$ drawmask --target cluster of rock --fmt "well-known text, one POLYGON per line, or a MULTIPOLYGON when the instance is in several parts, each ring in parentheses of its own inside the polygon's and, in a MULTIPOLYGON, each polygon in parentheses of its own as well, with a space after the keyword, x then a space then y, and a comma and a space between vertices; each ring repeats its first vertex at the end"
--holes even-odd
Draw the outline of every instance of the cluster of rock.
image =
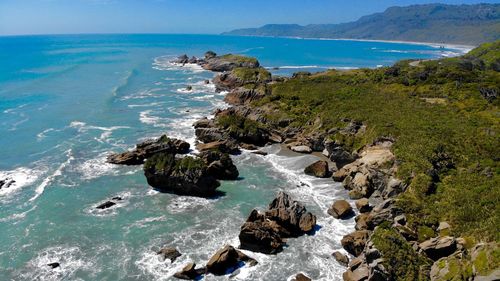
POLYGON ((298 202, 291 199, 289 195, 281 191, 276 198, 271 202, 267 210, 263 214, 254 209, 249 216, 247 220, 242 226, 239 236, 240 244, 240 248, 256 252, 268 254, 275 254, 283 250, 286 238, 297 237, 313 231, 316 224, 316 217, 305 209, 306 208, 298 202))
MULTIPOLYGON (((217 194, 216 190, 220 185, 219 180, 234 180, 238 178, 239 172, 229 156, 226 152, 217 149, 204 151, 195 156, 180 156, 177 154, 187 154, 190 150, 190 144, 184 141, 170 138, 164 135, 155 140, 149 140, 142 143, 138 144, 134 150, 118 154, 113 154, 108 157, 108 162, 115 164, 130 165, 139 165, 144 163, 144 173, 149 185, 163 192, 167 192, 182 195, 206 197, 211 197, 217 194)), ((107 202, 105 207, 114 205, 113 202, 107 202)))
MULTIPOLYGON (((269 204, 269 208, 263 214, 254 209, 245 223, 241 226, 241 230, 239 236, 240 244, 239 248, 241 249, 268 254, 275 254, 283 250, 286 238, 297 237, 312 231, 316 224, 316 217, 306 210, 304 206, 298 202, 291 199, 289 195, 281 191, 274 200, 269 204)), ((173 276, 180 279, 191 280, 199 279, 203 274, 224 275, 230 274, 244 265, 255 266, 258 262, 230 245, 226 245, 215 253, 208 261, 205 266, 197 268, 195 263, 191 262, 186 265, 183 269, 173 276)), ((170 259, 172 263, 181 255, 175 248, 168 247, 156 252, 164 259, 170 259)), ((312 280, 302 274, 298 274, 295 279, 298 280, 312 280)))
MULTIPOLYGON (((254 266, 259 262, 239 251, 232 246, 226 245, 215 253, 203 267, 196 267, 196 263, 191 262, 185 265, 182 270, 174 274, 174 277, 185 280, 199 280, 204 274, 223 275, 230 274, 243 265, 254 266)), ((169 259, 172 264, 182 255, 176 248, 166 247, 156 253, 164 260, 169 259)))
POLYGON ((10 178, 6 178, 4 179, 0 179, 0 189, 4 189, 8 188, 14 184, 15 184, 15 180, 14 180, 10 178))

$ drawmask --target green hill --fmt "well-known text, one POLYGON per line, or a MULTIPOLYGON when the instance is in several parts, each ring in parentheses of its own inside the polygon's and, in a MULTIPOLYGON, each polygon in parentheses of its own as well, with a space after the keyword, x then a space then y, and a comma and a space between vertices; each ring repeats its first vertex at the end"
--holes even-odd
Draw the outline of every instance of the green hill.
POLYGON ((303 26, 292 24, 271 24, 258 28, 239 29, 224 33, 224 35, 280 36, 286 36, 312 38, 341 38, 358 39, 433 42, 477 45, 481 43, 494 41, 500 39, 500 4, 454 5, 434 4, 416 5, 404 7, 392 7, 383 12, 365 16, 354 22, 339 24, 316 24, 303 26))

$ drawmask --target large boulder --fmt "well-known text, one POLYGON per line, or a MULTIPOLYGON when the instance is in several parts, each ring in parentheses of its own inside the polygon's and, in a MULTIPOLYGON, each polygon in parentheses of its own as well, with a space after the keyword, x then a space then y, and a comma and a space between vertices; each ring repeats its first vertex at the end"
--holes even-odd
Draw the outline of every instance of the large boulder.
POLYGON ((332 255, 338 263, 342 265, 347 267, 349 263, 349 257, 346 255, 338 251, 335 251, 332 255))
POLYGON ((230 273, 236 269, 243 262, 248 263, 252 266, 257 264, 256 260, 251 258, 229 245, 227 245, 216 252, 210 259, 206 265, 206 271, 215 275, 224 275, 230 273))
POLYGON ((181 256, 181 253, 175 248, 169 247, 165 247, 158 251, 157 254, 164 260, 168 259, 173 263, 177 258, 181 256))
POLYGON ((268 254, 274 254, 280 252, 285 244, 284 239, 291 237, 297 237, 313 230, 316 224, 316 217, 306 210, 306 208, 298 202, 291 199, 288 194, 281 192, 271 203, 268 210, 264 213, 253 210, 247 220, 241 228, 239 237, 240 241, 240 248, 268 254))
POLYGON ((146 159, 158 153, 162 153, 183 154, 188 153, 190 148, 190 144, 182 140, 167 137, 166 135, 162 135, 160 138, 152 140, 148 140, 141 143, 137 144, 134 150, 122 153, 118 153, 109 155, 106 161, 113 164, 128 165, 138 165, 143 164, 146 159))
POLYGON ((171 61, 172 63, 179 64, 185 64, 189 62, 189 56, 188 58, 187 54, 184 54, 171 61))
POLYGON ((335 218, 340 219, 345 219, 353 216, 354 214, 353 210, 350 204, 345 200, 338 200, 333 203, 331 207, 329 208, 328 213, 329 214, 335 218))
POLYGON ((241 152, 236 143, 231 141, 213 141, 215 142, 203 143, 199 143, 196 145, 196 149, 201 152, 210 151, 216 151, 224 153, 235 154, 237 154, 241 152))
POLYGON ((314 176, 320 178, 326 178, 330 176, 330 172, 328 162, 320 160, 308 166, 304 169, 304 173, 308 175, 314 176))
POLYGON ((457 249, 457 242, 455 238, 448 236, 443 237, 438 237, 427 240, 419 244, 419 248, 431 259, 435 261, 443 257, 449 256, 454 253, 457 249))
POLYGON ((370 232, 366 230, 359 230, 344 236, 341 241, 341 243, 343 247, 346 251, 354 256, 358 256, 362 253, 369 238, 370 232))
POLYGON ((239 174, 237 167, 234 164, 231 158, 227 153, 223 153, 219 151, 205 151, 201 153, 200 152, 199 156, 208 166, 208 173, 214 177, 220 180, 235 180, 238 178, 239 174))
POLYGON ((313 150, 308 146, 304 145, 300 145, 296 146, 291 146, 290 149, 295 152, 309 154, 307 153, 312 153, 313 150))
POLYGON ((174 154, 162 153, 154 155, 145 162, 144 167, 144 172, 149 185, 163 192, 167 192, 182 195, 205 197, 215 196, 217 187, 220 185, 216 178, 209 173, 207 164, 202 159, 189 156, 177 159, 174 154))
POLYGON ((200 276, 204 274, 206 268, 196 269, 196 264, 191 262, 186 265, 182 270, 174 274, 174 277, 179 279, 188 280, 196 280, 200 278, 200 276))

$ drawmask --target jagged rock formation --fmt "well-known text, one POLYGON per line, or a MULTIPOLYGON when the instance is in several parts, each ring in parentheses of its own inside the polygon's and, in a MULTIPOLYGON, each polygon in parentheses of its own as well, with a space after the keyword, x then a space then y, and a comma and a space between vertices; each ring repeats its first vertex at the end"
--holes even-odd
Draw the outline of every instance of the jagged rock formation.
POLYGON ((261 214, 257 210, 253 210, 247 220, 242 227, 239 235, 240 243, 240 248, 268 254, 275 254, 281 251, 285 243, 284 238, 296 237, 312 231, 316 223, 316 217, 305 209, 298 201, 293 201, 287 193, 280 192, 276 198, 271 202, 267 211, 261 214))

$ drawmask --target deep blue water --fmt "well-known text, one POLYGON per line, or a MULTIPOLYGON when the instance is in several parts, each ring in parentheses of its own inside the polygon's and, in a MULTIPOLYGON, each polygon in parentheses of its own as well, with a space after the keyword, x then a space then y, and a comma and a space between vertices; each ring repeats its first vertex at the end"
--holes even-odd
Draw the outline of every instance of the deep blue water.
MULTIPOLYGON (((165 134, 194 142, 194 132, 190 125, 197 119, 209 115, 217 107, 223 107, 223 93, 216 93, 212 85, 205 85, 203 81, 215 75, 195 67, 180 67, 169 64, 169 60, 181 54, 200 56, 207 50, 253 56, 276 74, 287 75, 299 70, 319 71, 329 68, 374 67, 391 64, 400 59, 413 58, 428 59, 459 54, 459 50, 441 49, 432 46, 392 43, 198 35, 78 35, 72 36, 34 36, 0 37, 0 178, 16 181, 10 188, 0 190, 0 275, 2 280, 167 280, 188 261, 194 261, 201 265, 219 248, 228 243, 237 246, 239 228, 253 207, 264 208, 278 190, 285 190, 301 201, 318 216, 321 229, 316 235, 290 240, 290 247, 277 256, 253 255, 259 262, 259 266, 241 269, 235 280, 285 280, 301 270, 317 280, 340 280, 343 269, 329 255, 340 248, 339 238, 353 229, 354 221, 334 221, 325 212, 333 199, 347 196, 340 186, 330 181, 310 178, 301 174, 304 165, 315 160, 314 156, 283 157, 277 147, 266 148, 271 154, 265 158, 248 153, 234 157, 244 180, 223 183, 221 188, 227 196, 212 200, 157 193, 148 187, 139 167, 121 167, 105 164, 105 157, 109 152, 131 149, 138 141, 165 134), (176 246, 184 255, 173 264, 159 260, 153 250, 165 245, 176 246), (96 205, 114 196, 125 198, 117 207, 96 212, 96 205), (60 261, 61 267, 55 270, 48 269, 46 263, 60 261), (193 91, 185 91, 187 85, 193 85, 193 91)), ((217 280, 215 276, 208 276, 205 280, 217 280)))

